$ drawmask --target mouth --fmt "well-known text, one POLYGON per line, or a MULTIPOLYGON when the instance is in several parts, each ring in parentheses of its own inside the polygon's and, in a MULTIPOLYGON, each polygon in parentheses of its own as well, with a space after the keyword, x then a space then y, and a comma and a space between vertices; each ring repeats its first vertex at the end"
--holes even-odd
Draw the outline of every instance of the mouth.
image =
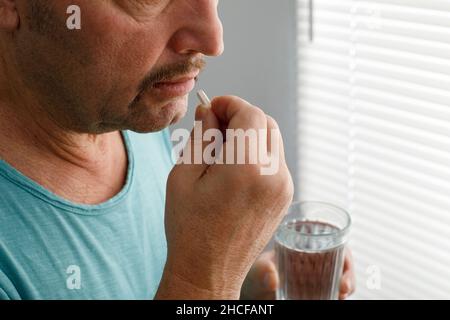
POLYGON ((194 88, 199 74, 199 70, 197 72, 179 77, 169 80, 156 83, 152 86, 152 90, 159 98, 166 99, 173 99, 179 97, 185 96, 191 92, 194 88))

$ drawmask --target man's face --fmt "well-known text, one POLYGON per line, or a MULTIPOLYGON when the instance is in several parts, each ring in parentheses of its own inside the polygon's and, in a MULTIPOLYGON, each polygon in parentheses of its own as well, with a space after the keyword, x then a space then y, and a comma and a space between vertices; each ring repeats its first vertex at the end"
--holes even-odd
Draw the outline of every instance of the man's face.
POLYGON ((44 106, 52 119, 65 128, 84 133, 98 133, 121 129, 128 129, 140 132, 158 131, 179 120, 186 113, 188 92, 192 90, 195 79, 204 65, 203 56, 219 56, 223 49, 222 28, 217 12, 217 0, 16 0, 20 23, 12 39, 13 53, 19 82, 27 88, 23 94, 44 106), (69 30, 65 23, 69 16, 66 12, 69 5, 78 5, 81 10, 81 30, 69 30))

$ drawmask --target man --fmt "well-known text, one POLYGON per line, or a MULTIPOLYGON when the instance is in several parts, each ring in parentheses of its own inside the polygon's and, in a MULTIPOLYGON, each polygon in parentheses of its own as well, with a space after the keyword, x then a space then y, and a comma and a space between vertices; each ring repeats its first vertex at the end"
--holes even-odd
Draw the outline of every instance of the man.
MULTIPOLYGON (((167 127, 182 118, 186 111, 188 94, 204 64, 203 56, 219 56, 223 50, 222 29, 217 12, 217 0, 0 0, 0 215, 0 298, 5 299, 176 299, 253 298, 273 298, 278 279, 269 253, 257 258, 275 230, 292 198, 292 181, 284 160, 281 139, 276 123, 259 109, 236 97, 220 97, 213 100, 211 109, 197 108, 196 119, 203 122, 203 129, 261 129, 269 135, 274 132, 280 143, 280 167, 276 174, 265 177, 259 173, 260 164, 237 165, 179 164, 173 167, 167 127), (81 29, 67 27, 68 8, 75 4, 81 11, 81 29)), ((353 275, 348 257, 341 288, 341 299, 353 291, 353 275)), ((259 146, 270 152, 273 146, 265 144, 259 146)))

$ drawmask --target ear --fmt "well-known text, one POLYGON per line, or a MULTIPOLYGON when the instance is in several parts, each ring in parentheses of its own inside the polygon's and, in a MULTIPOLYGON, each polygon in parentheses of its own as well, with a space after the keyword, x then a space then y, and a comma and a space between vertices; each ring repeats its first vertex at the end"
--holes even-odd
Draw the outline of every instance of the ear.
POLYGON ((0 0, 0 30, 3 30, 12 31, 18 28, 19 24, 19 17, 18 12, 16 6, 16 0, 0 0))

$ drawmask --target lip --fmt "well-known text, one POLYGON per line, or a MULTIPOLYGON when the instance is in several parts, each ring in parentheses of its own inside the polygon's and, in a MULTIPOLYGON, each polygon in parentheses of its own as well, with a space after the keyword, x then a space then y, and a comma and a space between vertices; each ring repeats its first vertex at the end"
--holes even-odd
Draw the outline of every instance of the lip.
POLYGON ((177 78, 169 81, 165 81, 157 83, 153 86, 153 89, 158 96, 165 99, 172 99, 178 97, 184 96, 190 93, 194 89, 196 82, 196 78, 199 73, 197 73, 190 75, 177 78))

